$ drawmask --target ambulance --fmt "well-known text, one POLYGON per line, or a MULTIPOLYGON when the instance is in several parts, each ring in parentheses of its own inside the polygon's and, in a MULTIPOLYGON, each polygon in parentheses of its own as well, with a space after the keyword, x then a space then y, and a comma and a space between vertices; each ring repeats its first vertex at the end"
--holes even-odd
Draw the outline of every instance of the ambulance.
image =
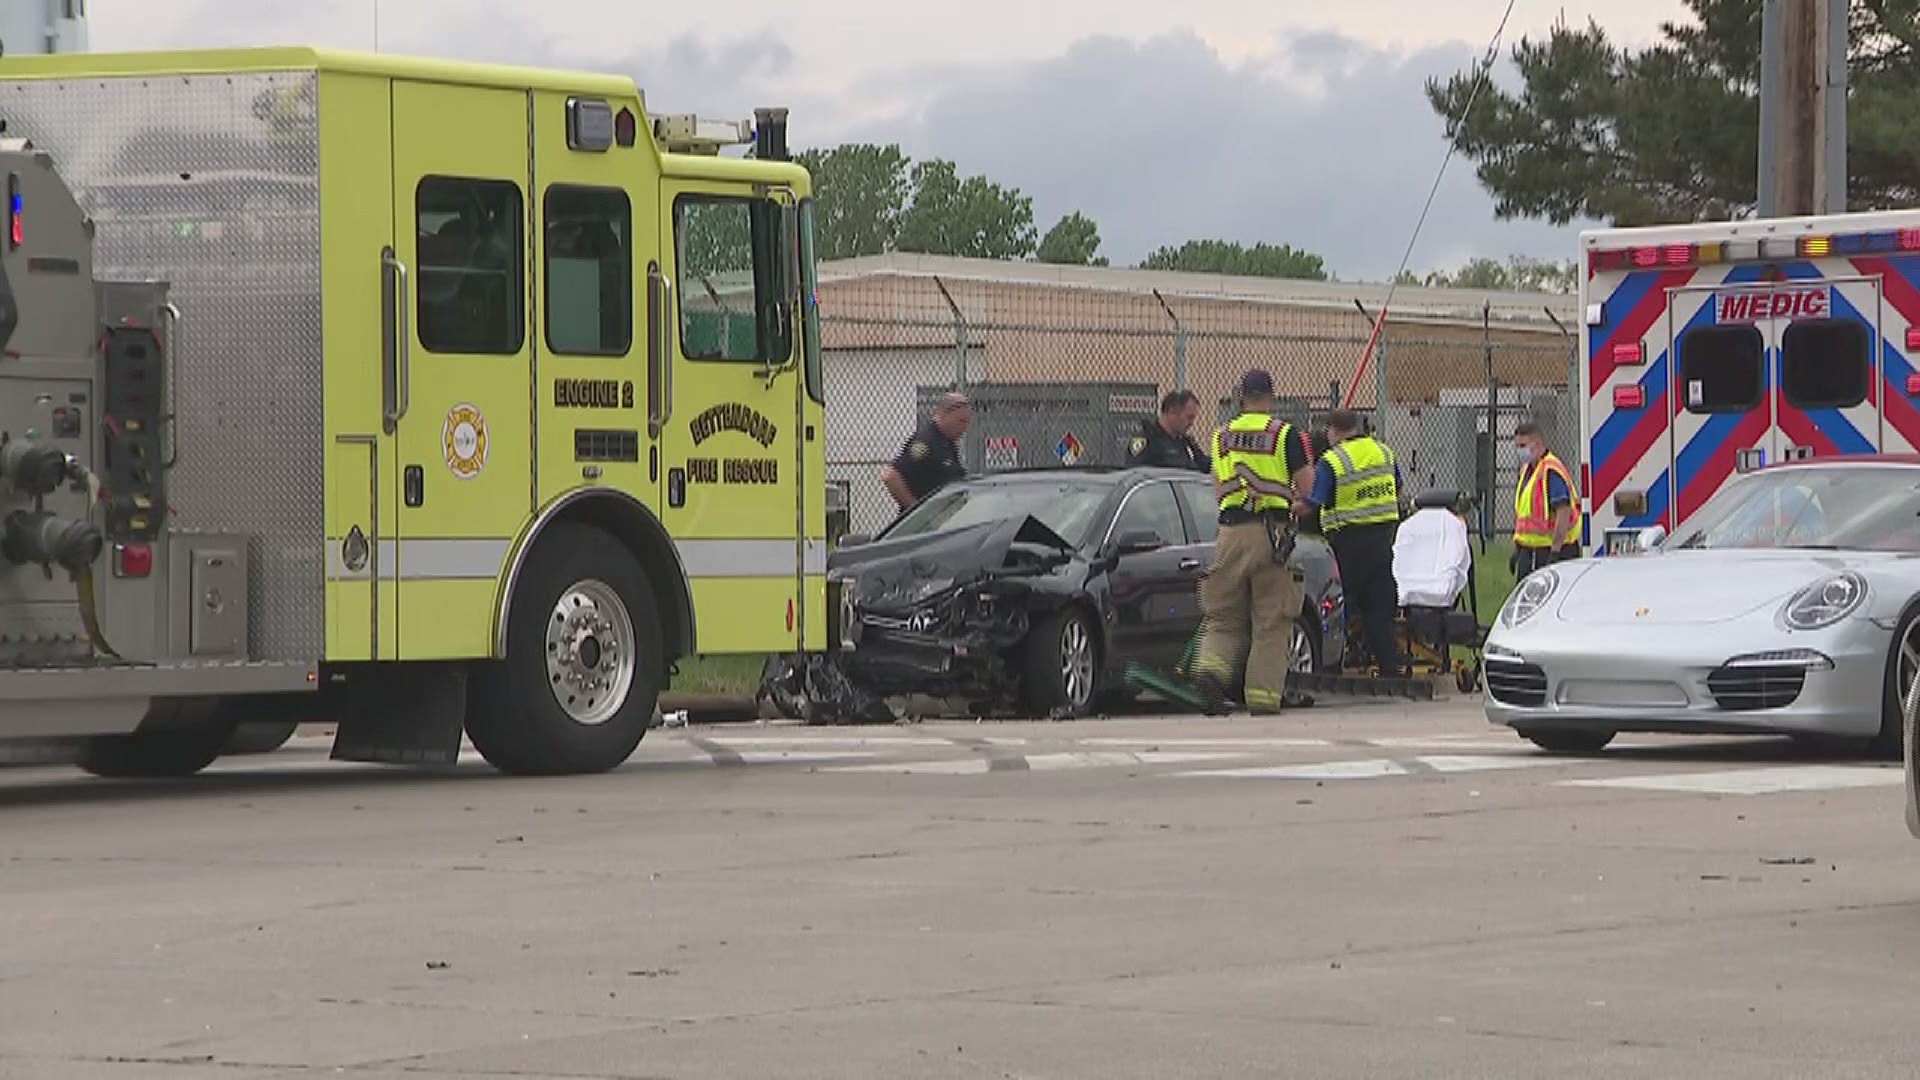
POLYGON ((1920 210, 1588 231, 1580 237, 1586 272, 1581 290, 1584 460, 1580 472, 1584 546, 1599 556, 1633 552, 1643 531, 1656 526, 1675 534, 1730 478, 1772 462, 1847 454, 1912 453, 1920 442, 1920 210))
POLYGON ((334 758, 397 763, 452 763, 466 738, 498 770, 546 775, 607 770, 627 759, 650 726, 680 657, 823 650, 827 637, 822 381, 809 178, 786 151, 786 110, 760 109, 750 123, 653 114, 629 78, 300 49, 72 55, 0 60, 0 181, 6 188, 0 250, 0 756, 73 761, 101 776, 184 775, 205 768, 248 730, 316 719, 337 725, 334 758))

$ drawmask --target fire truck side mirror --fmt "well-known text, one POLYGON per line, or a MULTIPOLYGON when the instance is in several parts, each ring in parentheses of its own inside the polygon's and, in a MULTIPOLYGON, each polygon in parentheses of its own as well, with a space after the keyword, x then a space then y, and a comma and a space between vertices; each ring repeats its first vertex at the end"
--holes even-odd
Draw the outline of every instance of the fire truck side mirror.
POLYGON ((790 302, 798 296, 801 285, 800 265, 799 218, 797 204, 783 200, 779 205, 779 234, 778 257, 779 275, 778 282, 780 295, 783 301, 790 302))

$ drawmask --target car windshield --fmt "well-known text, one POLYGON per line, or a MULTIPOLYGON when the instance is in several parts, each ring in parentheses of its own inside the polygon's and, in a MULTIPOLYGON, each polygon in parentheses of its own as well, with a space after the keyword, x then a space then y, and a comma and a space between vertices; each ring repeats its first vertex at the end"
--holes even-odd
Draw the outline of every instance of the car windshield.
POLYGON ((1843 549, 1920 552, 1920 469, 1867 467, 1859 468, 1793 468, 1755 474, 1725 488, 1711 500, 1667 547, 1686 549, 1843 549))
POLYGON ((1035 481, 951 485, 928 497, 897 520, 884 536, 891 540, 1031 515, 1074 546, 1085 544, 1099 507, 1112 489, 1107 485, 1064 479, 1057 481, 1035 481))

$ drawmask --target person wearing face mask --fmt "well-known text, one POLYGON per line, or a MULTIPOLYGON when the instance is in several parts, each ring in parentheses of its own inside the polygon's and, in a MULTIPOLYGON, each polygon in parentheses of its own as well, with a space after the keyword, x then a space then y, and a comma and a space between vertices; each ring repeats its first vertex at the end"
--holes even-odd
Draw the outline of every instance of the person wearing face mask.
POLYGON ((1515 494, 1514 563, 1516 582, 1542 567, 1566 558, 1578 557, 1578 518, 1574 509, 1575 480, 1561 459, 1548 450, 1539 425, 1529 421, 1516 426, 1513 445, 1526 459, 1515 494))

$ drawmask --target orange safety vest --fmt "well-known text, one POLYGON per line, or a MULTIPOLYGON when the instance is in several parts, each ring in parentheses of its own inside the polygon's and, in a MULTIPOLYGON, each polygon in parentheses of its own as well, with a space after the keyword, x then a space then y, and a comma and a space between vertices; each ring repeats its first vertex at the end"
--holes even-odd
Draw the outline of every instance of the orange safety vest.
POLYGON ((1549 476, 1555 473, 1562 477, 1570 495, 1577 491, 1574 479, 1565 465, 1552 453, 1548 451, 1530 473, 1524 472, 1516 489, 1514 539, 1516 546, 1528 548, 1547 548, 1555 541, 1548 502, 1549 476))

